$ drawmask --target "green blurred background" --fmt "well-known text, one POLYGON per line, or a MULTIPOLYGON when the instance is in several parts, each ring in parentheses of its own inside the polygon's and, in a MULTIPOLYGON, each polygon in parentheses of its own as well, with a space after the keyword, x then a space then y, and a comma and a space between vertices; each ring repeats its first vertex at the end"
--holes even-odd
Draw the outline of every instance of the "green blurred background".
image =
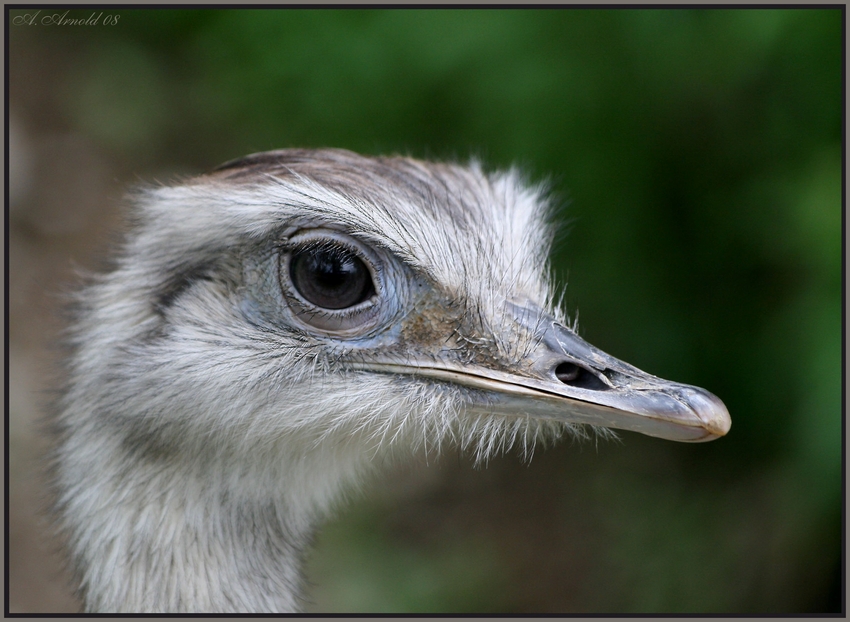
MULTIPOLYGON (((534 179, 551 179, 565 225, 552 257, 572 315, 579 309, 581 336, 604 350, 659 376, 706 387, 724 400, 734 420, 730 435, 707 445, 683 445, 622 433, 620 442, 564 442, 524 463, 512 453, 477 471, 467 457, 449 452, 437 463, 413 465, 367 489, 321 531, 309 567, 313 611, 436 612, 836 612, 843 609, 842 328, 842 211, 843 11, 839 9, 653 10, 73 10, 65 17, 84 18, 101 12, 118 23, 78 27, 43 24, 51 9, 22 24, 35 11, 12 11, 9 20, 10 107, 28 158, 12 156, 11 166, 41 190, 12 203, 10 278, 16 280, 35 256, 47 257, 58 284, 74 262, 88 266, 124 190, 139 181, 199 173, 236 156, 272 148, 335 146, 368 153, 465 160, 474 154, 494 168, 518 163, 534 179), (74 193, 86 158, 56 157, 56 137, 71 137, 96 159, 106 208, 75 228, 51 228, 57 217, 33 196, 74 193)), ((15 373, 17 344, 41 343, 27 321, 40 313, 41 297, 12 300, 10 369, 15 373)), ((13 553, 10 574, 14 589, 33 585, 13 553)))

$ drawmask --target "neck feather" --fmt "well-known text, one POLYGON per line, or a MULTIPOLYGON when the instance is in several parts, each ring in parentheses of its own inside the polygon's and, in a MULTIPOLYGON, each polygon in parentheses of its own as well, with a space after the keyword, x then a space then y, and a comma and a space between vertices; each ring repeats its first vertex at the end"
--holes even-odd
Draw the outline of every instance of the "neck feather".
POLYGON ((71 439, 59 475, 71 483, 59 500, 59 509, 82 587, 87 612, 207 612, 230 613, 261 612, 295 612, 301 608, 302 562, 316 527, 365 465, 362 449, 324 454, 321 450, 297 457, 279 447, 249 456, 229 455, 206 448, 204 456, 127 452, 126 444, 102 439, 96 452, 79 446, 71 439))

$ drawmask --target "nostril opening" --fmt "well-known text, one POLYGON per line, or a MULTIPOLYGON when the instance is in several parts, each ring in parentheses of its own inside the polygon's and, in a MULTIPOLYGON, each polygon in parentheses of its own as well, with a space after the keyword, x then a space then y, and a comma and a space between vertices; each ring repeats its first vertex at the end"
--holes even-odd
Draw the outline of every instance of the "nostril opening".
POLYGON ((568 362, 564 362, 555 367, 555 374, 559 381, 563 382, 565 384, 570 384, 579 378, 581 368, 574 364, 568 362))
POLYGON ((579 366, 569 362, 563 362, 555 368, 554 373, 558 380, 567 385, 590 390, 607 390, 609 387, 598 377, 593 373, 579 366))

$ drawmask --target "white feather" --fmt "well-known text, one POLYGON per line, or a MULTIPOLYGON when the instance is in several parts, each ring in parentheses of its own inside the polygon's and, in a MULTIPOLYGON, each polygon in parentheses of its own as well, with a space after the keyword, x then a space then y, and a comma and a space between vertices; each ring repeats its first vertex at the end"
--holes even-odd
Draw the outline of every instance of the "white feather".
POLYGON ((423 163, 402 159, 377 161, 342 152, 298 152, 309 165, 247 165, 141 193, 130 216, 126 239, 112 271, 97 277, 78 295, 79 317, 72 329, 68 387, 59 405, 56 461, 57 517, 65 533, 88 612, 286 612, 300 609, 301 558, 317 525, 344 495, 389 458, 416 452, 439 453, 446 442, 462 447, 481 462, 516 445, 527 459, 536 447, 575 429, 567 424, 465 412, 462 397, 442 384, 341 368, 333 362, 346 345, 247 322, 243 294, 254 287, 275 287, 274 281, 246 282, 245 261, 294 227, 331 226, 390 255, 468 311, 474 309, 481 332, 457 337, 509 360, 521 359, 530 346, 526 337, 503 330, 508 299, 531 300, 556 315, 546 263, 551 237, 544 188, 526 185, 515 170, 487 175, 475 161, 467 167, 423 163), (187 266, 212 272, 177 287, 173 282, 187 266), (177 289, 177 298, 158 308, 156 295, 177 289))

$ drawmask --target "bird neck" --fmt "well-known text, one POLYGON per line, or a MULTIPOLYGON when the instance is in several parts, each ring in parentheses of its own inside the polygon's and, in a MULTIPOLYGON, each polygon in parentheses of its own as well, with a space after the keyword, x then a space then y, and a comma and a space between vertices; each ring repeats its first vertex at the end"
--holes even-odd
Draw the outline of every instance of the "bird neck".
POLYGON ((130 462, 125 454, 121 470, 87 464, 88 494, 68 495, 65 517, 74 516, 70 540, 81 575, 86 610, 101 612, 293 612, 301 609, 302 561, 316 528, 350 478, 341 474, 359 471, 355 459, 345 469, 339 456, 335 456, 332 472, 307 459, 275 460, 270 456, 214 456, 204 460, 137 459, 130 462))

